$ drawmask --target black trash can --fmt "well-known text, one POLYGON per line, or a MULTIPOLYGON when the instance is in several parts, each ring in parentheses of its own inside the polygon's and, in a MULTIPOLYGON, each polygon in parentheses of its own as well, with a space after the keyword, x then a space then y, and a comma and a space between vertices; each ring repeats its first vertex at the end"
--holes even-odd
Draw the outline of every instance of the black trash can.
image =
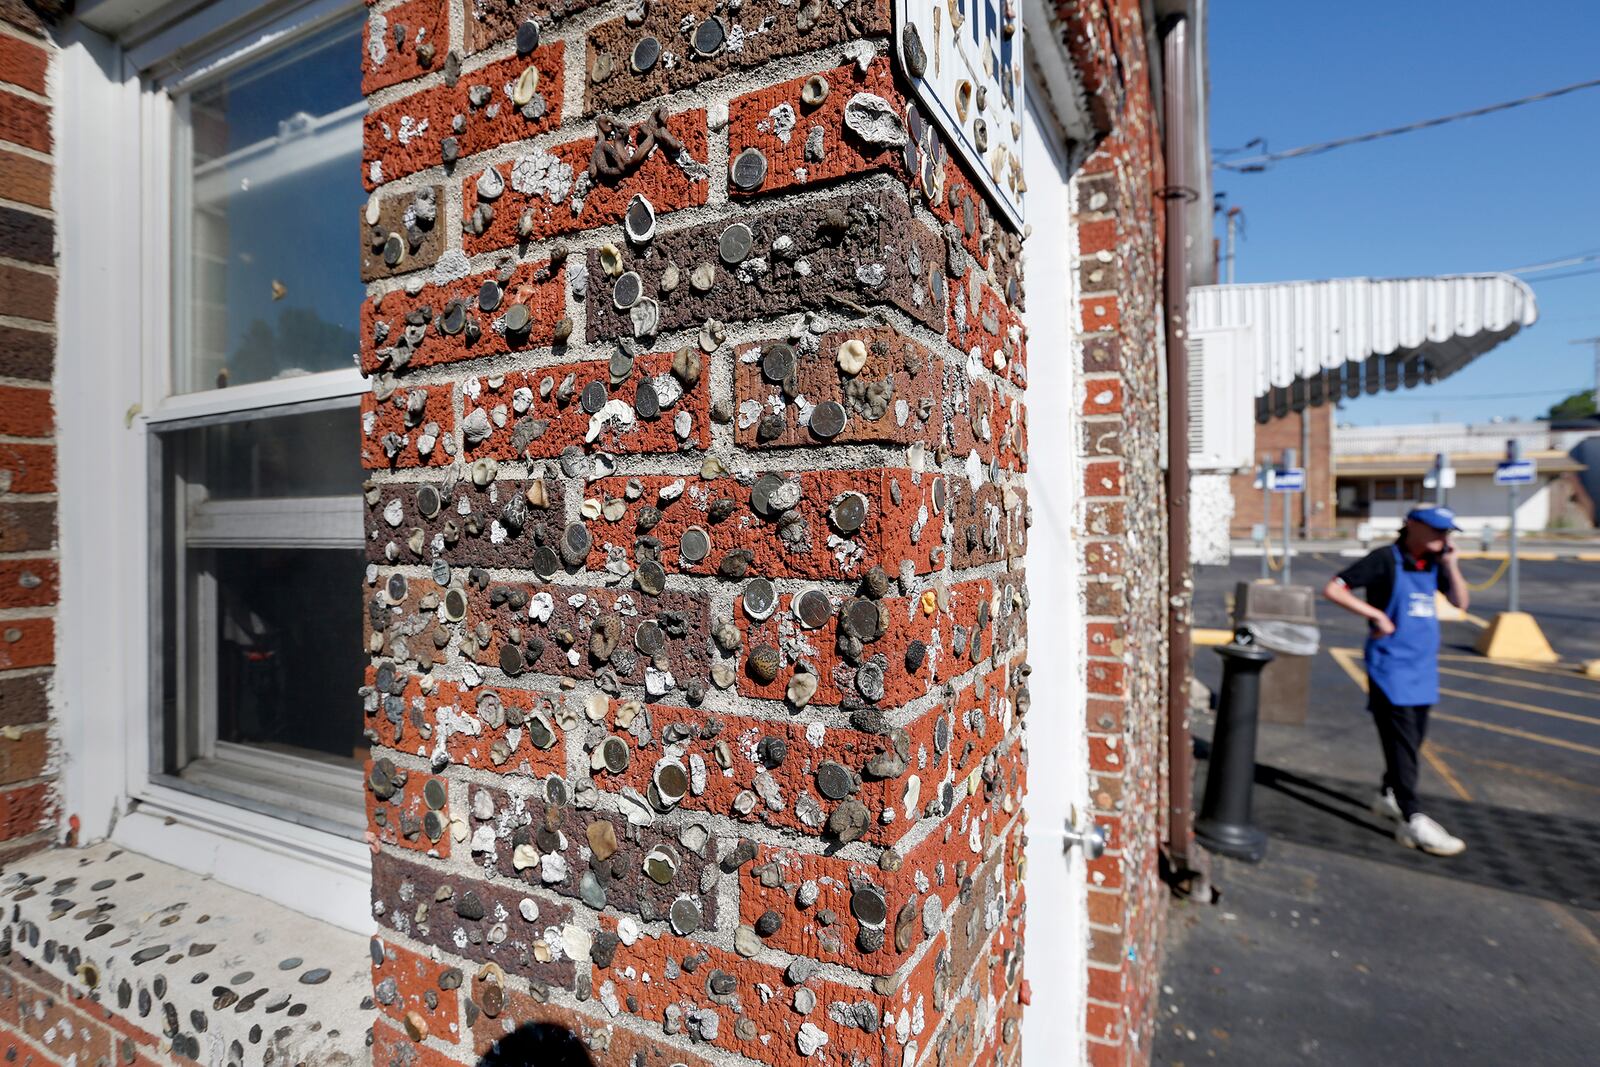
POLYGON ((1274 658, 1261 673, 1260 722, 1303 725, 1307 718, 1312 660, 1317 652, 1320 633, 1316 623, 1314 590, 1306 586, 1240 582, 1236 587, 1234 606, 1234 626, 1249 629, 1255 643, 1274 653, 1274 658))

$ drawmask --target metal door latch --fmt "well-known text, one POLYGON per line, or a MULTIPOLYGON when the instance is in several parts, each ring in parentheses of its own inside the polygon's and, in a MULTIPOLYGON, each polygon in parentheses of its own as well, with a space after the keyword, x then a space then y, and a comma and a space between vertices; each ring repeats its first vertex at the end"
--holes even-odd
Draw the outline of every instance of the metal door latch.
POLYGON ((1069 852, 1075 845, 1081 848, 1086 858, 1091 861, 1099 858, 1104 854, 1107 843, 1106 831, 1086 816, 1080 825, 1075 807, 1064 823, 1063 834, 1064 841, 1063 852, 1069 852))

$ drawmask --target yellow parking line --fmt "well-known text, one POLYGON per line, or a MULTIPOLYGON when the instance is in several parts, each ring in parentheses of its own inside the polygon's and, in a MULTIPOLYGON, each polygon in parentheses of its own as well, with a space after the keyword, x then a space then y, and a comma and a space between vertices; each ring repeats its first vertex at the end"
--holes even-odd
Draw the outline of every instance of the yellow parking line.
POLYGON ((1328 652, 1335 661, 1359 687, 1364 692, 1368 691, 1367 677, 1364 670, 1356 667, 1356 660, 1357 650, 1346 648, 1329 648, 1328 652))
POLYGON ((1474 702, 1492 705, 1571 721, 1600 726, 1600 718, 1491 697, 1455 690, 1441 688, 1439 691, 1442 696, 1449 696, 1474 702))
MULTIPOLYGON (((1496 661, 1497 666, 1571 679, 1582 676, 1576 669, 1568 665, 1559 665, 1555 667, 1512 661, 1496 661)), ((1482 665, 1487 662, 1483 656, 1474 654, 1441 653, 1438 658, 1443 662, 1463 662, 1482 665)))
MULTIPOLYGON (((1471 794, 1441 757, 1434 750, 1433 745, 1425 743, 1422 749, 1423 757, 1457 794, 1463 800, 1472 801, 1471 794)), ((1351 678, 1365 693, 1369 689, 1365 672, 1356 668, 1354 658, 1356 650, 1343 648, 1330 648, 1329 653, 1351 678)))
POLYGON ((1581 552, 1576 555, 1575 559, 1582 562, 1600 562, 1600 552, 1581 552))
POLYGON ((1537 743, 1584 753, 1600 757, 1600 748, 1548 737, 1516 728, 1481 722, 1435 711, 1431 716, 1432 719, 1511 736, 1537 743))
MULTIPOLYGON (((1592 698, 1600 696, 1600 686, 1592 686, 1588 692, 1568 689, 1510 678, 1493 677, 1480 673, 1441 666, 1439 670, 1441 674, 1473 679, 1482 682, 1526 688, 1580 698, 1592 698)), ((1587 681, 1580 676, 1573 679, 1579 681, 1587 681)))
POLYGON ((1520 764, 1490 759, 1470 754, 1458 749, 1436 744, 1430 740, 1429 747, 1474 765, 1515 774, 1564 788, 1585 792, 1600 794, 1600 785, 1580 781, 1535 768, 1526 767, 1520 764))
POLYGON ((1596 961, 1600 961, 1600 938, 1588 926, 1575 916, 1564 906, 1554 901, 1545 900, 1545 906, 1576 941, 1585 946, 1596 961))
POLYGON ((1473 799, 1471 794, 1459 780, 1452 770, 1436 752, 1431 744, 1424 743, 1421 750, 1422 756, 1456 793, 1463 801, 1469 801, 1473 799))

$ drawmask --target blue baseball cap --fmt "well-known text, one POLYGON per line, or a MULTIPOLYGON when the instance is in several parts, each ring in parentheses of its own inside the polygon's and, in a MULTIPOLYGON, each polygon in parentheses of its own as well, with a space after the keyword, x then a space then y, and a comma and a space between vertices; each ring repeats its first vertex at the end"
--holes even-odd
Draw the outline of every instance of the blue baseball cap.
POLYGON ((1456 523, 1456 516, 1451 508, 1440 506, 1413 508, 1406 516, 1407 520, 1414 520, 1419 521, 1441 532, 1462 530, 1456 523))

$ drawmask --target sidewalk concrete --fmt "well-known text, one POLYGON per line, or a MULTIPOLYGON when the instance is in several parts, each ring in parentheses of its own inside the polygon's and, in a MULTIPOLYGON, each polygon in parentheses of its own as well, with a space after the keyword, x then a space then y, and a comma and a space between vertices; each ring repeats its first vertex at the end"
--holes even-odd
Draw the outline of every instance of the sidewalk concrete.
MULTIPOLYGON (((1446 697, 1431 733, 1420 787, 1428 810, 1469 843, 1466 854, 1443 861, 1395 844, 1391 827, 1368 811, 1382 762, 1359 686, 1339 661, 1359 649, 1363 632, 1355 618, 1321 607, 1322 651, 1313 662, 1308 717, 1304 726, 1263 725, 1258 746, 1256 821, 1271 835, 1268 855, 1258 866, 1215 857, 1212 880, 1222 893, 1216 904, 1179 901, 1172 914, 1153 1057, 1157 1064, 1540 1065, 1593 1064, 1600 1058, 1600 688, 1580 677, 1474 662, 1464 650, 1475 633, 1466 623, 1446 624, 1445 642, 1458 695, 1446 697)), ((1600 635, 1600 587, 1572 562, 1534 567, 1523 591, 1567 660, 1594 654, 1600 635)), ((1197 581, 1197 625, 1224 625, 1226 595, 1252 564, 1203 569, 1197 581)), ((1197 805, 1204 785, 1214 714, 1196 716, 1197 805)), ((1301 582, 1318 586, 1341 565, 1336 556, 1295 567, 1301 582)), ((1220 656, 1204 647, 1196 652, 1197 675, 1212 688, 1219 684, 1220 656)))

